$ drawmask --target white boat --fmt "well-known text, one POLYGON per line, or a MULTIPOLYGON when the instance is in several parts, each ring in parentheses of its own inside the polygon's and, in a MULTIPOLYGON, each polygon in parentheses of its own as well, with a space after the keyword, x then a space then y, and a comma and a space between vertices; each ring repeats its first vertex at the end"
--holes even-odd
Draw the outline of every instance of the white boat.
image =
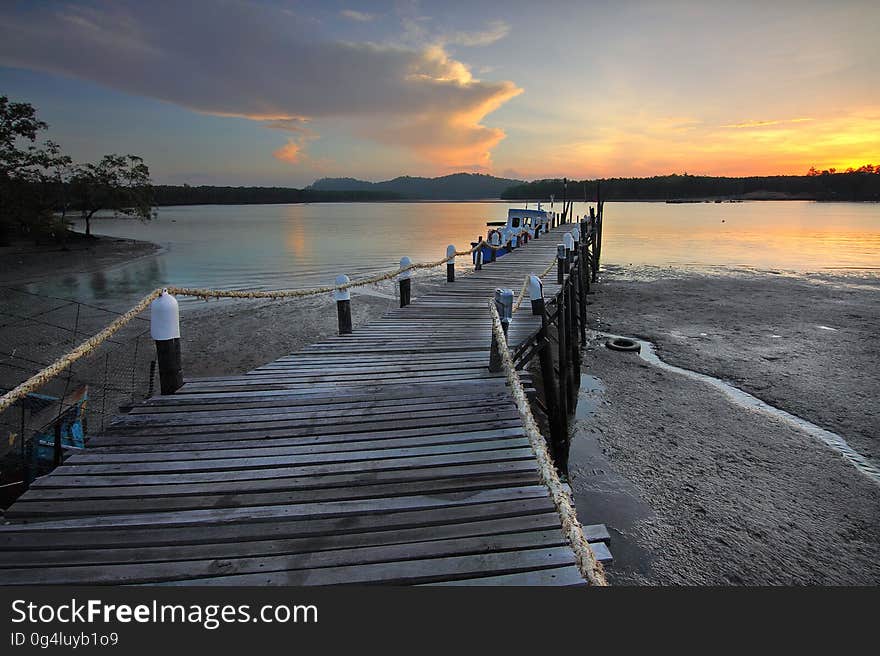
MULTIPOLYGON (((508 209, 507 221, 491 221, 486 223, 489 228, 486 239, 489 244, 501 246, 509 244, 509 248, 495 250, 495 258, 492 257, 493 249, 483 245, 482 252, 483 262, 489 262, 496 258, 500 257, 529 239, 533 239, 547 232, 551 224, 552 213, 539 208, 535 210, 514 208, 508 209)), ((478 253, 474 252, 474 262, 478 253)), ((472 246, 476 246, 477 242, 472 242, 472 246)))

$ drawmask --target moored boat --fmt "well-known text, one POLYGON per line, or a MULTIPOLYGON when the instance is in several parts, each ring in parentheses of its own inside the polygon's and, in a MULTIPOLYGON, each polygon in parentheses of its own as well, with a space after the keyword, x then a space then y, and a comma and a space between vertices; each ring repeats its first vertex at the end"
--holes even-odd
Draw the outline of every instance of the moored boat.
MULTIPOLYGON (((534 210, 514 208, 509 209, 506 221, 487 221, 488 232, 485 241, 497 248, 491 248, 485 245, 478 251, 474 252, 473 259, 476 264, 477 253, 481 253, 483 262, 489 262, 508 253, 529 240, 537 237, 546 232, 551 224, 551 213, 541 209, 539 204, 539 209, 534 210)), ((472 242, 470 246, 474 247, 480 242, 472 242)))

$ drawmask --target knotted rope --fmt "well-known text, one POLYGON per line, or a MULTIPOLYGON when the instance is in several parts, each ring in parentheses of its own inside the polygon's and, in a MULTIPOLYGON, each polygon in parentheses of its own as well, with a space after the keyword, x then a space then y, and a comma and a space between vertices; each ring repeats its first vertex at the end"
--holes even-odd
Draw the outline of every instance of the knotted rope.
POLYGON ((608 585, 602 564, 597 560, 578 520, 575 508, 568 493, 561 482, 543 437, 531 411, 531 408, 508 349, 506 339, 494 301, 489 301, 494 336, 497 342, 502 362, 515 404, 523 422, 525 431, 539 465, 539 472, 542 482, 548 487, 550 494, 561 520, 563 533, 567 538, 575 555, 577 565, 582 575, 591 585, 602 586, 608 585))
MULTIPOLYGON (((513 308, 513 313, 519 310, 527 292, 530 280, 530 276, 526 276, 523 286, 520 291, 513 308)), ((548 266, 538 277, 542 280, 552 269, 557 261, 557 257, 554 257, 548 266)))

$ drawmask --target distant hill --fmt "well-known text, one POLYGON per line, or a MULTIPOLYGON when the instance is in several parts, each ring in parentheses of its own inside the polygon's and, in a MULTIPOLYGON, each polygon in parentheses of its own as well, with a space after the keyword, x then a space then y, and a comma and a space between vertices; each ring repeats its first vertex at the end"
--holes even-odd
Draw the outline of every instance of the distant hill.
POLYGON ((458 173, 434 178, 403 176, 390 180, 375 183, 351 178, 321 178, 305 189, 317 191, 376 192, 392 193, 408 199, 435 200, 457 200, 498 199, 505 190, 511 187, 523 184, 520 180, 508 179, 482 174, 458 173))

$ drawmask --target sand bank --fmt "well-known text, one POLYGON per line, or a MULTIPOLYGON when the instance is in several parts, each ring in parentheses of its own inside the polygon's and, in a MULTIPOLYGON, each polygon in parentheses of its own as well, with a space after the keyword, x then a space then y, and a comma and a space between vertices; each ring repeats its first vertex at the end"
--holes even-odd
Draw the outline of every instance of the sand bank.
MULTIPOLYGON (((609 351, 598 341, 586 352, 585 372, 600 379, 595 391, 583 393, 588 416, 577 424, 572 449, 572 483, 583 520, 610 524, 617 561, 610 574, 617 583, 863 584, 880 582, 880 487, 815 438, 782 422, 738 406, 714 387, 644 363, 637 355, 609 351)), ((875 343, 880 282, 873 278, 822 276, 801 277, 745 272, 717 275, 612 269, 597 288, 590 310, 598 330, 637 336, 656 343, 661 357, 672 364, 721 378, 765 401, 842 435, 853 448, 876 462, 878 349, 875 343)))

